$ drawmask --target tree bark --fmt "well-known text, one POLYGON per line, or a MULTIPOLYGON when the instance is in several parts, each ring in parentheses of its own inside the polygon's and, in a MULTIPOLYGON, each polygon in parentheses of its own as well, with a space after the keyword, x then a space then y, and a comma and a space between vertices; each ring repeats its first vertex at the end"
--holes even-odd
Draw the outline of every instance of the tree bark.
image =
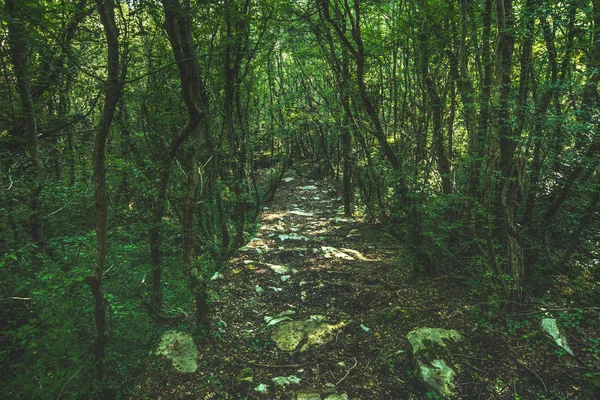
POLYGON ((105 86, 105 96, 102 116, 95 135, 93 155, 93 179, 95 192, 97 251, 97 258, 92 274, 87 280, 90 284, 94 300, 94 309, 96 328, 95 351, 95 361, 99 379, 104 379, 104 364, 105 346, 107 341, 106 302, 102 279, 108 248, 108 195, 106 181, 105 161, 106 143, 116 107, 121 91, 121 85, 119 79, 119 46, 118 37, 119 33, 116 25, 114 11, 115 5, 114 0, 96 0, 97 7, 104 30, 107 44, 108 74, 105 86))
POLYGON ((497 0, 496 4, 498 32, 496 54, 496 74, 498 91, 497 114, 497 134, 500 144, 500 154, 499 165, 503 179, 500 200, 502 208, 503 238, 506 254, 505 272, 509 277, 506 296, 513 309, 519 303, 522 293, 522 283, 524 271, 524 259, 519 229, 517 223, 517 207, 520 201, 525 163, 525 158, 515 159, 515 152, 518 144, 513 135, 510 119, 510 105, 512 58, 514 49, 512 0, 497 0))
POLYGON ((17 126, 20 126, 19 121, 23 124, 25 133, 25 141, 27 145, 27 153, 35 171, 35 179, 29 194, 29 201, 30 215, 28 219, 28 230, 34 242, 37 246, 45 247, 45 240, 42 219, 40 215, 40 197, 45 183, 46 171, 38 145, 36 120, 32 95, 31 80, 29 72, 29 48, 26 28, 22 16, 24 5, 23 0, 6 0, 5 4, 7 15, 8 37, 17 85, 17 89, 20 101, 22 118, 17 121, 17 126))
POLYGON ((196 320, 198 328, 207 327, 208 317, 208 310, 206 286, 206 282, 197 260, 195 251, 196 237, 194 226, 195 220, 195 210, 198 179, 198 156, 199 150, 203 144, 202 122, 206 114, 206 106, 207 98, 205 89, 202 83, 194 50, 190 28, 189 11, 188 6, 182 6, 178 0, 162 0, 165 13, 165 26, 179 72, 183 99, 187 108, 189 121, 191 142, 186 153, 186 171, 187 177, 186 190, 183 201, 183 253, 184 273, 189 283, 190 290, 195 301, 196 320))

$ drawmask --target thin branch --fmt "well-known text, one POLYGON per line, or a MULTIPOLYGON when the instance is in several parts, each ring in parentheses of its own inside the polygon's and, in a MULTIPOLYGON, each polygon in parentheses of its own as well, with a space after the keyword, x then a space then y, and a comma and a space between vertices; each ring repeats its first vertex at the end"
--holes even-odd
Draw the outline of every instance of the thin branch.
POLYGON ((337 381, 335 385, 337 386, 343 382, 348 376, 352 370, 356 368, 357 364, 357 360, 355 356, 354 359, 354 364, 339 381, 337 381))

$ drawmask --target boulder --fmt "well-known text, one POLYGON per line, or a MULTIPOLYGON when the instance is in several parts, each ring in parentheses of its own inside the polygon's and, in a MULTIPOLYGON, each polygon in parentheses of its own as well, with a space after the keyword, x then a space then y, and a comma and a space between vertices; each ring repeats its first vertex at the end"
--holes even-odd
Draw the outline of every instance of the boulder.
POLYGON ((175 369, 181 372, 188 373, 192 373, 197 370, 198 352, 196 345, 192 337, 189 333, 171 330, 162 334, 160 343, 156 351, 156 355, 161 355, 171 360, 175 369))
POLYGON ((574 355, 572 349, 568 346, 565 334, 558 327, 556 319, 552 318, 543 318, 540 323, 540 326, 543 332, 547 334, 553 340, 555 344, 564 349, 569 355, 574 355))
POLYGON ((332 340, 334 336, 334 332, 344 326, 344 321, 334 325, 312 319, 304 321, 294 321, 280 325, 273 333, 272 338, 280 350, 290 352, 296 351, 300 344, 303 343, 299 350, 304 351, 313 346, 326 344, 332 340))
POLYGON ((456 331, 437 328, 420 328, 407 333, 407 338, 411 346, 416 365, 421 379, 425 384, 439 392, 442 397, 451 398, 456 396, 454 391, 455 387, 454 380, 456 373, 452 367, 447 364, 445 360, 448 356, 449 347, 462 340, 462 335, 456 331))

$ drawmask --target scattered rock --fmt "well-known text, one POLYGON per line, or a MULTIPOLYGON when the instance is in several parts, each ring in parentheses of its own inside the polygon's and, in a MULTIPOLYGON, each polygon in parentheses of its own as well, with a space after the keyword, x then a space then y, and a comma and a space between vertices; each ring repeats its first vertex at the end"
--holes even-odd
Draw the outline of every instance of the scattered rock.
POLYGON ((222 273, 217 271, 217 272, 214 273, 210 279, 212 281, 219 280, 217 279, 222 279, 224 277, 222 273))
POLYGON ((301 390, 296 392, 296 400, 348 400, 349 398, 346 393, 339 394, 337 389, 334 384, 329 383, 324 386, 322 390, 309 389, 301 390))
POLYGON ((290 352, 295 351, 302 341, 303 344, 299 350, 304 351, 313 346, 326 344, 332 340, 334 336, 334 332, 344 326, 344 321, 334 325, 308 319, 307 321, 294 321, 279 326, 273 333, 272 338, 280 350, 290 352))
POLYGON ((289 268, 285 266, 281 265, 271 264, 266 264, 267 266, 273 270, 276 274, 283 275, 288 273, 289 272, 289 268))
POLYGON ((264 319, 267 324, 267 327, 276 325, 277 324, 284 321, 293 321, 287 316, 295 314, 295 311, 291 310, 286 310, 273 317, 269 316, 265 316, 264 319))
POLYGON ((290 240, 308 240, 308 238, 306 236, 297 234, 295 233, 291 233, 293 234, 284 234, 278 235, 278 236, 281 241, 290 240))
POLYGON ((275 384, 277 386, 286 386, 292 384, 299 384, 301 380, 301 379, 296 376, 292 375, 291 376, 285 377, 281 376, 272 378, 272 380, 275 384))
POLYGON ((552 318, 542 318, 540 325, 542 331, 552 338, 557 345, 565 350, 569 355, 574 355, 574 353, 567 343, 566 337, 563 332, 562 333, 558 327, 556 319, 552 318))
POLYGON ((259 384, 258 386, 254 388, 254 391, 261 393, 262 393, 266 394, 268 391, 268 385, 264 384, 259 384))
POLYGON ((298 216, 311 217, 315 214, 313 213, 305 212, 297 210, 291 210, 293 211, 289 211, 289 214, 297 215, 298 216))
POLYGON ((413 353, 421 378, 425 384, 436 390, 444 397, 451 397, 455 396, 455 388, 454 379, 456 372, 448 365, 444 359, 448 357, 448 351, 447 347, 457 342, 462 340, 462 335, 456 331, 437 328, 419 328, 408 333, 407 338, 412 348, 413 353))
POLYGON ((185 332, 171 330, 163 333, 160 343, 156 351, 156 355, 161 355, 171 360, 175 369, 181 372, 188 373, 194 373, 197 369, 198 351, 195 343, 191 335, 185 332))
POLYGON ((449 330, 438 328, 420 328, 412 331, 407 334, 407 338, 413 349, 413 354, 417 355, 420 351, 425 350, 431 347, 431 344, 436 344, 441 347, 445 347, 449 343, 457 342, 462 340, 462 335, 454 330, 449 330))
POLYGON ((321 400, 321 396, 319 392, 309 391, 298 391, 297 394, 296 400, 321 400))
POLYGON ((346 248, 342 248, 341 250, 346 253, 349 253, 353 255, 357 258, 362 261, 378 261, 376 260, 369 259, 363 256, 359 251, 351 249, 346 248))
POLYGON ((326 397, 325 400, 348 400, 349 398, 347 394, 345 393, 341 394, 332 394, 326 397))
POLYGON ((443 397, 452 397, 455 395, 454 390, 455 386, 454 382, 455 372, 452 368, 447 365, 443 359, 436 359, 427 364, 417 359, 417 363, 422 380, 428 385, 438 391, 443 397))
POLYGON ((323 253, 325 258, 334 258, 332 257, 340 258, 346 260, 353 261, 354 259, 353 257, 333 247, 324 246, 320 248, 323 253))
MULTIPOLYGON (((338 217, 334 218, 330 218, 329 220, 334 222, 337 223, 349 223, 354 222, 354 219, 352 218, 345 218, 338 217)), ((343 207, 342 208, 343 210, 343 207)))

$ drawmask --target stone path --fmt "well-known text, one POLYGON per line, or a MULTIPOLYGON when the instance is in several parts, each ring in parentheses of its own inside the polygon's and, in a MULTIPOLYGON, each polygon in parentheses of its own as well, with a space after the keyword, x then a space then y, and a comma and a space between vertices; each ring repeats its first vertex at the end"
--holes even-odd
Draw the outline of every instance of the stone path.
MULTIPOLYGON (((373 399, 415 399, 438 398, 440 390, 459 398, 513 398, 517 373, 520 388, 526 387, 531 395, 545 389, 545 384, 525 359, 514 360, 516 344, 492 329, 480 327, 471 313, 479 300, 470 296, 465 285, 451 277, 413 277, 411 265, 401 265, 410 258, 401 253, 402 247, 379 226, 342 216, 342 198, 330 182, 314 182, 291 174, 286 176, 273 201, 266 207, 254 236, 210 283, 215 330, 200 342, 197 369, 188 366, 186 362, 175 362, 177 371, 196 371, 192 373, 176 372, 170 364, 143 373, 136 388, 142 398, 185 399, 296 399, 300 400, 373 399)), ((537 346, 536 351, 555 352, 552 344, 537 346)), ((177 347, 162 349, 163 353, 178 355, 182 346, 177 347)))

